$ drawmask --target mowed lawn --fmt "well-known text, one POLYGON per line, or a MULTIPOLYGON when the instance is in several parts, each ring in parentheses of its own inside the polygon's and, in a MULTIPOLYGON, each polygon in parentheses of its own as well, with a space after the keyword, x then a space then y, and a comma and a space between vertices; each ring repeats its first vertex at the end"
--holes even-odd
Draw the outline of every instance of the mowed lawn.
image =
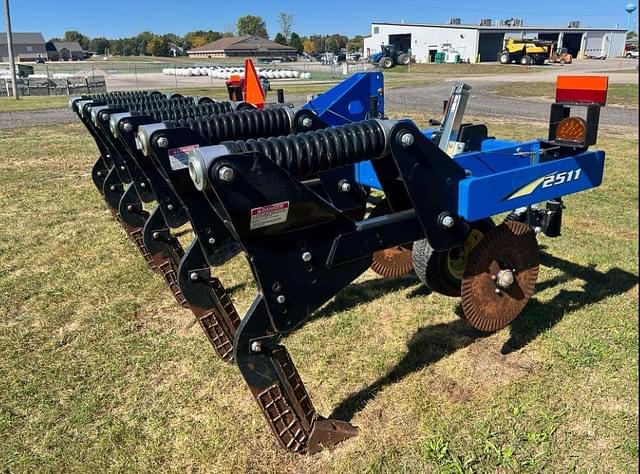
MULTIPOLYGON (((4 472, 341 472, 638 472, 638 138, 601 129, 599 146, 608 152, 605 182, 600 188, 567 198, 562 238, 541 238, 543 264, 536 292, 523 314, 508 329, 481 338, 459 318, 459 300, 429 293, 412 277, 381 279, 370 271, 321 309, 313 320, 285 340, 320 414, 334 413, 360 427, 361 435, 313 457, 288 454, 279 448, 235 366, 220 362, 188 311, 179 309, 158 276, 153 275, 110 215, 91 182, 89 171, 97 152, 84 128, 75 125, 0 130, 0 198, 3 204, 0 243, 0 469, 4 472)), ((255 292, 248 267, 240 257, 217 271, 243 314, 255 292)), ((491 124, 489 132, 502 137, 528 138, 545 135, 543 129, 528 130, 528 124, 491 124)))
MULTIPOLYGON (((494 92, 499 95, 513 97, 538 97, 552 100, 555 96, 555 84, 548 82, 518 82, 499 83, 494 92)), ((624 83, 613 83, 608 85, 608 95, 607 99, 608 105, 624 106, 638 108, 638 84, 624 83)))

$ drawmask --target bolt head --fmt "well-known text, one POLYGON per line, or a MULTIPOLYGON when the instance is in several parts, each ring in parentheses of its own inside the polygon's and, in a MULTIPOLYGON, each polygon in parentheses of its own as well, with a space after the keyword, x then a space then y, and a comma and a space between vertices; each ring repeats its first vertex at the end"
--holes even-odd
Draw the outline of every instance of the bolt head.
POLYGON ((116 187, 117 186, 114 185, 110 186, 110 190, 113 191, 117 190, 116 189, 116 187))
POLYGON ((227 166, 222 166, 218 171, 218 176, 219 180, 224 181, 222 182, 230 183, 234 180, 235 176, 235 172, 232 168, 227 166))
POLYGON ((415 140, 415 138, 412 133, 406 132, 401 135, 401 136, 400 140, 402 144, 402 146, 406 148, 414 144, 415 140))
POLYGON ((124 165, 121 165, 120 168, 123 172, 125 169, 126 169, 124 165))
POLYGON ((284 295, 279 295, 276 299, 279 304, 284 304, 286 301, 286 299, 284 295))
POLYGON ((167 148, 169 145, 169 140, 165 137, 159 137, 156 142, 157 146, 161 148, 167 148))
POLYGON ((258 353, 262 351, 262 343, 259 341, 253 341, 250 346, 251 352, 258 353))
POLYGON ((159 240, 160 238, 160 233, 158 232, 153 232, 152 236, 154 240, 159 240))
POLYGON ((305 262, 310 262, 312 259, 312 254, 309 252, 304 252, 302 255, 302 260, 305 262))
POLYGON ((127 204, 127 211, 129 212, 133 212, 134 208, 133 205, 129 204, 128 206, 127 204))
POLYGON ((441 221, 441 223, 442 227, 446 228, 448 228, 446 229, 454 227, 455 221, 453 217, 448 215, 449 216, 444 216, 441 221))
POLYGON ((306 128, 310 128, 313 124, 313 122, 311 118, 309 117, 305 117, 302 121, 302 126, 306 128))
POLYGON ((171 211, 175 208, 174 207, 173 204, 168 204, 167 207, 168 210, 171 211))
POLYGON ((102 177, 103 173, 100 171, 99 171, 95 174, 99 177, 102 177))
POLYGON ((140 184, 141 189, 142 188, 146 188, 146 183, 142 182, 140 184))
POLYGON ((505 289, 509 288, 513 285, 515 280, 513 272, 510 270, 500 270, 496 276, 496 284, 501 288, 505 289))
POLYGON ((211 245, 214 245, 216 242, 215 238, 212 237, 208 239, 208 243, 211 245))
POLYGON ((498 288, 497 288, 493 291, 495 291, 495 294, 500 294, 501 292, 502 291, 498 288))
POLYGON ((351 191, 351 184, 350 182, 345 180, 340 183, 340 190, 345 193, 347 193, 351 191))
POLYGON ((195 272, 191 272, 189 278, 190 276, 190 280, 196 282, 194 281, 198 281, 199 277, 197 273, 195 272))
POLYGON ((132 131, 133 129, 132 123, 126 122, 122 124, 122 127, 123 131, 127 132, 127 133, 132 131))

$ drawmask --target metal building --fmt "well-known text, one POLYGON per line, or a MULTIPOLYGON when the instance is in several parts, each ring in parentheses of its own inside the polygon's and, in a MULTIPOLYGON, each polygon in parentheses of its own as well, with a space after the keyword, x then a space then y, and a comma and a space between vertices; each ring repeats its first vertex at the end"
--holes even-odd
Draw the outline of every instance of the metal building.
POLYGON ((481 20, 480 25, 458 24, 459 19, 453 19, 449 25, 374 22, 371 26, 371 36, 364 39, 364 52, 367 57, 380 50, 381 45, 394 44, 406 51, 409 47, 416 61, 420 63, 435 62, 437 52, 456 51, 464 62, 492 62, 497 60, 498 52, 502 49, 505 39, 511 37, 555 41, 559 47, 565 47, 575 57, 589 57, 602 58, 623 56, 625 43, 626 30, 615 28, 581 28, 578 22, 571 22, 570 27, 562 28, 524 26, 521 21, 512 21, 510 25, 496 24, 490 20, 481 20))

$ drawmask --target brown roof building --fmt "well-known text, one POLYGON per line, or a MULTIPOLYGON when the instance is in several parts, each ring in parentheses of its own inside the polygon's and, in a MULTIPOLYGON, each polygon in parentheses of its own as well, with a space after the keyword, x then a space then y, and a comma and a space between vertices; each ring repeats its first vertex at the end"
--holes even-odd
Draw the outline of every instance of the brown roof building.
POLYGON ((78 61, 86 58, 86 53, 82 48, 78 42, 67 42, 49 41, 46 45, 49 60, 54 61, 71 61, 69 60, 78 61))
POLYGON ((219 58, 242 57, 293 57, 297 55, 297 50, 291 47, 279 44, 258 36, 246 35, 248 36, 230 37, 226 37, 187 52, 189 56, 195 58, 219 58))

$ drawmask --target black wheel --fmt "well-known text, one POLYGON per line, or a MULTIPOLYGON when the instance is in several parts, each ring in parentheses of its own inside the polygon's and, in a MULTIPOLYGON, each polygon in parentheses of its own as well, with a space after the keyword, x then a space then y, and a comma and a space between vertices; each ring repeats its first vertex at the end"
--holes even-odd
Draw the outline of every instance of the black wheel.
POLYGON ((489 218, 468 224, 472 230, 464 246, 442 252, 435 251, 429 244, 426 239, 414 242, 412 254, 414 270, 421 282, 435 292, 452 297, 461 296, 461 284, 468 256, 485 234, 495 227, 494 222, 489 218))
POLYGON ((529 65, 531 62, 531 57, 527 55, 524 55, 520 60, 520 64, 525 65, 529 65))
POLYGON ((397 59, 397 62, 400 64, 405 66, 409 64, 411 58, 410 57, 408 54, 400 54, 397 59))
POLYGON ((508 52, 504 51, 499 56, 499 60, 500 64, 509 64, 510 62, 510 56, 508 52))
POLYGON ((382 57, 379 63, 382 68, 387 69, 388 69, 394 66, 394 62, 392 58, 390 57, 382 57))

